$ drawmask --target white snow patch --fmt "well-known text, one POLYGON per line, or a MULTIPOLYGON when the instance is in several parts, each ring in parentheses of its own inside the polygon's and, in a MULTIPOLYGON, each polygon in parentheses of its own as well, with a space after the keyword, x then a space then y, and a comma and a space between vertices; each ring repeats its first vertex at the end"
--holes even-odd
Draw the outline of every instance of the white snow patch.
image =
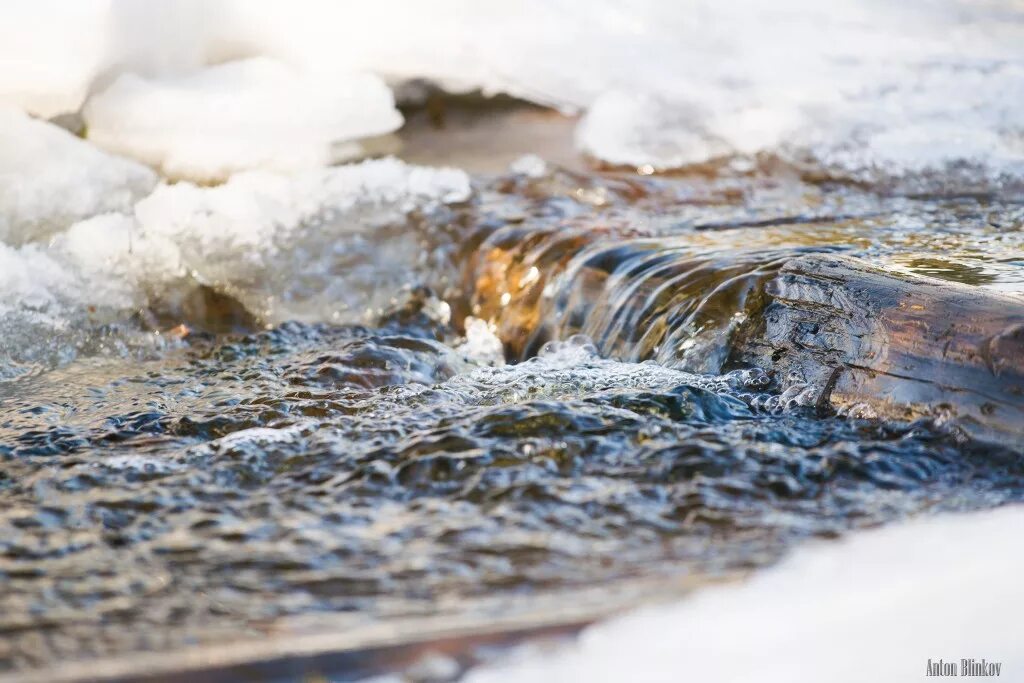
POLYGON ((609 0, 525 0, 519 3, 479 1, 337 3, 324 0, 177 0, 150 6, 123 0, 84 0, 75 3, 14 1, 0 9, 0 99, 45 116, 76 110, 87 94, 114 83, 88 106, 96 140, 179 175, 218 177, 238 168, 287 168, 328 163, 327 141, 354 139, 398 126, 397 116, 375 75, 396 86, 423 77, 451 89, 506 93, 569 110, 588 111, 577 137, 581 150, 612 163, 668 168, 725 156, 767 152, 861 178, 947 172, 950 164, 967 162, 991 179, 1024 178, 1021 112, 1024 77, 1024 9, 1017 0, 933 0, 911 4, 868 0, 783 0, 767 3, 756 0, 640 0, 627 5, 609 0))
POLYGON ((928 659, 959 663, 961 657, 1002 663, 1002 674, 1015 678, 1024 668, 1017 618, 1024 606, 1018 580, 1024 568, 1024 548, 1015 540, 1024 528, 1024 508, 1017 506, 996 511, 929 519, 858 534, 845 541, 805 548, 777 568, 760 573, 742 584, 707 589, 677 604, 644 609, 588 628, 574 644, 549 652, 524 647, 505 660, 469 673, 466 683, 497 683, 584 680, 596 683, 632 680, 673 683, 684 679, 712 683, 894 682, 924 679, 928 659))
POLYGON ((460 170, 413 167, 391 158, 286 175, 267 171, 238 173, 221 186, 203 187, 187 182, 161 185, 127 212, 104 213, 77 223, 52 237, 46 245, 31 243, 18 247, 0 245, 0 367, 9 358, 31 353, 41 330, 71 326, 86 332, 96 309, 108 319, 123 320, 130 312, 197 283, 210 285, 231 293, 251 311, 271 323, 292 319, 341 322, 361 320, 365 309, 383 307, 408 283, 423 254, 419 237, 404 227, 407 212, 465 200, 470 194, 469 178, 460 170), (397 225, 398 236, 377 231, 397 225), (39 328, 27 335, 26 319, 39 328))
POLYGON ((142 165, 104 153, 57 126, 31 118, 12 108, 0 106, 0 241, 9 244, 20 244, 30 239, 42 239, 65 228, 73 222, 107 211, 130 210, 135 200, 148 193, 157 182, 156 175, 142 165))
POLYGON ((50 117, 63 113, 76 111, 86 96, 93 80, 103 67, 108 40, 109 0, 7 0, 0 9, 0 105, 13 106, 39 116, 50 117))
POLYGON ((362 155, 358 140, 390 132, 402 125, 402 117, 395 108, 391 92, 378 77, 364 73, 322 78, 268 58, 254 58, 214 66, 185 77, 147 79, 131 74, 121 75, 108 89, 90 99, 83 112, 90 140, 103 148, 129 156, 159 169, 165 177, 210 181, 224 180, 238 170, 259 169, 284 171, 323 166, 362 155))

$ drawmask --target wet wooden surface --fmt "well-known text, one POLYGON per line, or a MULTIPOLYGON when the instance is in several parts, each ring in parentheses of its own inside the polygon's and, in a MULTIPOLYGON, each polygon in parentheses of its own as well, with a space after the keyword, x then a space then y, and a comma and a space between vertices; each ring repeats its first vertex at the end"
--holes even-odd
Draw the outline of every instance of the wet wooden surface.
POLYGON ((513 361, 532 355, 545 340, 581 333, 591 336, 604 354, 631 361, 652 358, 690 372, 715 373, 740 367, 759 366, 773 374, 781 388, 802 381, 817 387, 821 411, 904 420, 931 417, 953 421, 973 437, 1018 445, 1024 438, 1024 299, 1014 294, 882 268, 855 257, 826 252, 806 253, 807 247, 787 242, 758 244, 756 229, 743 244, 708 245, 701 234, 647 240, 610 227, 548 231, 513 226, 492 234, 470 262, 468 289, 474 292, 474 314, 491 321, 513 361), (590 256, 565 280, 567 263, 586 247, 590 256), (563 277, 561 289, 550 299, 541 294, 556 277, 563 277), (634 264, 651 263, 650 274, 634 264), (621 287, 625 273, 630 287, 621 287))
POLYGON ((1017 443, 1024 437, 1024 302, 1020 298, 946 281, 898 274, 875 267, 861 259, 829 254, 816 254, 791 259, 766 286, 767 306, 734 345, 733 360, 772 369, 778 374, 798 373, 821 384, 825 400, 836 408, 873 413, 883 417, 912 419, 924 415, 954 418, 972 436, 1017 443))

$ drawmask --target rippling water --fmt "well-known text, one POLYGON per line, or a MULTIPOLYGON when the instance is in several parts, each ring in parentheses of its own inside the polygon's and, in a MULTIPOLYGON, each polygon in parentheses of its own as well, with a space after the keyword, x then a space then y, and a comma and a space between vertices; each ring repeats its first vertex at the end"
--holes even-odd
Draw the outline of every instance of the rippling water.
POLYGON ((940 423, 848 419, 829 414, 797 382, 781 383, 768 372, 730 366, 730 333, 763 282, 789 255, 841 250, 893 268, 1010 292, 1024 290, 1021 207, 984 199, 896 199, 813 185, 583 176, 555 171, 533 180, 520 175, 479 182, 472 201, 426 213, 359 238, 367 255, 403 234, 414 247, 384 266, 411 288, 366 292, 360 275, 346 282, 343 253, 324 253, 309 278, 315 297, 343 293, 354 310, 373 298, 363 324, 273 323, 243 309, 230 291, 191 308, 152 303, 147 315, 82 334, 115 342, 77 348, 74 362, 55 362, 0 385, 0 671, 54 661, 259 637, 290 616, 345 612, 369 619, 428 613, 440 602, 470 611, 477 596, 538 594, 639 578, 720 575, 772 563, 802 538, 826 537, 924 512, 984 508, 1024 498, 1024 466, 1019 447, 977 443, 940 423), (187 324, 185 340, 125 346, 154 320, 187 324))

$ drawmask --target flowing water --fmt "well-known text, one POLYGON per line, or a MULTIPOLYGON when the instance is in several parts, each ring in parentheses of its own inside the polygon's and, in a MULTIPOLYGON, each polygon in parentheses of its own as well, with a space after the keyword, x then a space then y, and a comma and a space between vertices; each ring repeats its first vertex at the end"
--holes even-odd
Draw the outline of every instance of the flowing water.
POLYGON ((528 172, 476 180, 471 198, 367 223, 350 215, 316 217, 316 231, 278 248, 271 262, 236 275, 167 281, 141 308, 71 321, 72 334, 54 338, 50 353, 33 356, 8 332, 6 375, 0 393, 0 672, 101 656, 239 641, 286 631, 290 618, 347 614, 356 625, 435 612, 471 613, 494 595, 529 599, 633 581, 725 576, 772 563, 799 542, 940 510, 977 510, 1024 499, 1024 444, 996 446, 972 440, 942 419, 910 422, 842 417, 821 410, 814 386, 730 363, 732 331, 752 314, 763 283, 795 254, 847 252, 906 276, 925 275, 1017 296, 1024 290, 1024 207, 997 196, 906 198, 756 170, 659 178, 532 169, 528 172))

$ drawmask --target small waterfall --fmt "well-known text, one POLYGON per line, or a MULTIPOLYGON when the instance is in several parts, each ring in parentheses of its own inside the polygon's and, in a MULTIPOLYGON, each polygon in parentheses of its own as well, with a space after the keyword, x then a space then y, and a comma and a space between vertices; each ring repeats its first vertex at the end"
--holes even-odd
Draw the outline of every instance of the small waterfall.
POLYGON ((800 254, 832 250, 828 244, 807 247, 781 230, 701 232, 657 237, 638 235, 636 230, 612 226, 535 229, 512 225, 495 231, 483 242, 472 265, 473 314, 491 321, 513 359, 520 360, 533 356, 546 341, 582 334, 590 337, 603 355, 627 361, 655 360, 661 365, 699 373, 720 373, 730 357, 732 339, 745 322, 755 317, 765 303, 764 288, 786 261, 800 254))

